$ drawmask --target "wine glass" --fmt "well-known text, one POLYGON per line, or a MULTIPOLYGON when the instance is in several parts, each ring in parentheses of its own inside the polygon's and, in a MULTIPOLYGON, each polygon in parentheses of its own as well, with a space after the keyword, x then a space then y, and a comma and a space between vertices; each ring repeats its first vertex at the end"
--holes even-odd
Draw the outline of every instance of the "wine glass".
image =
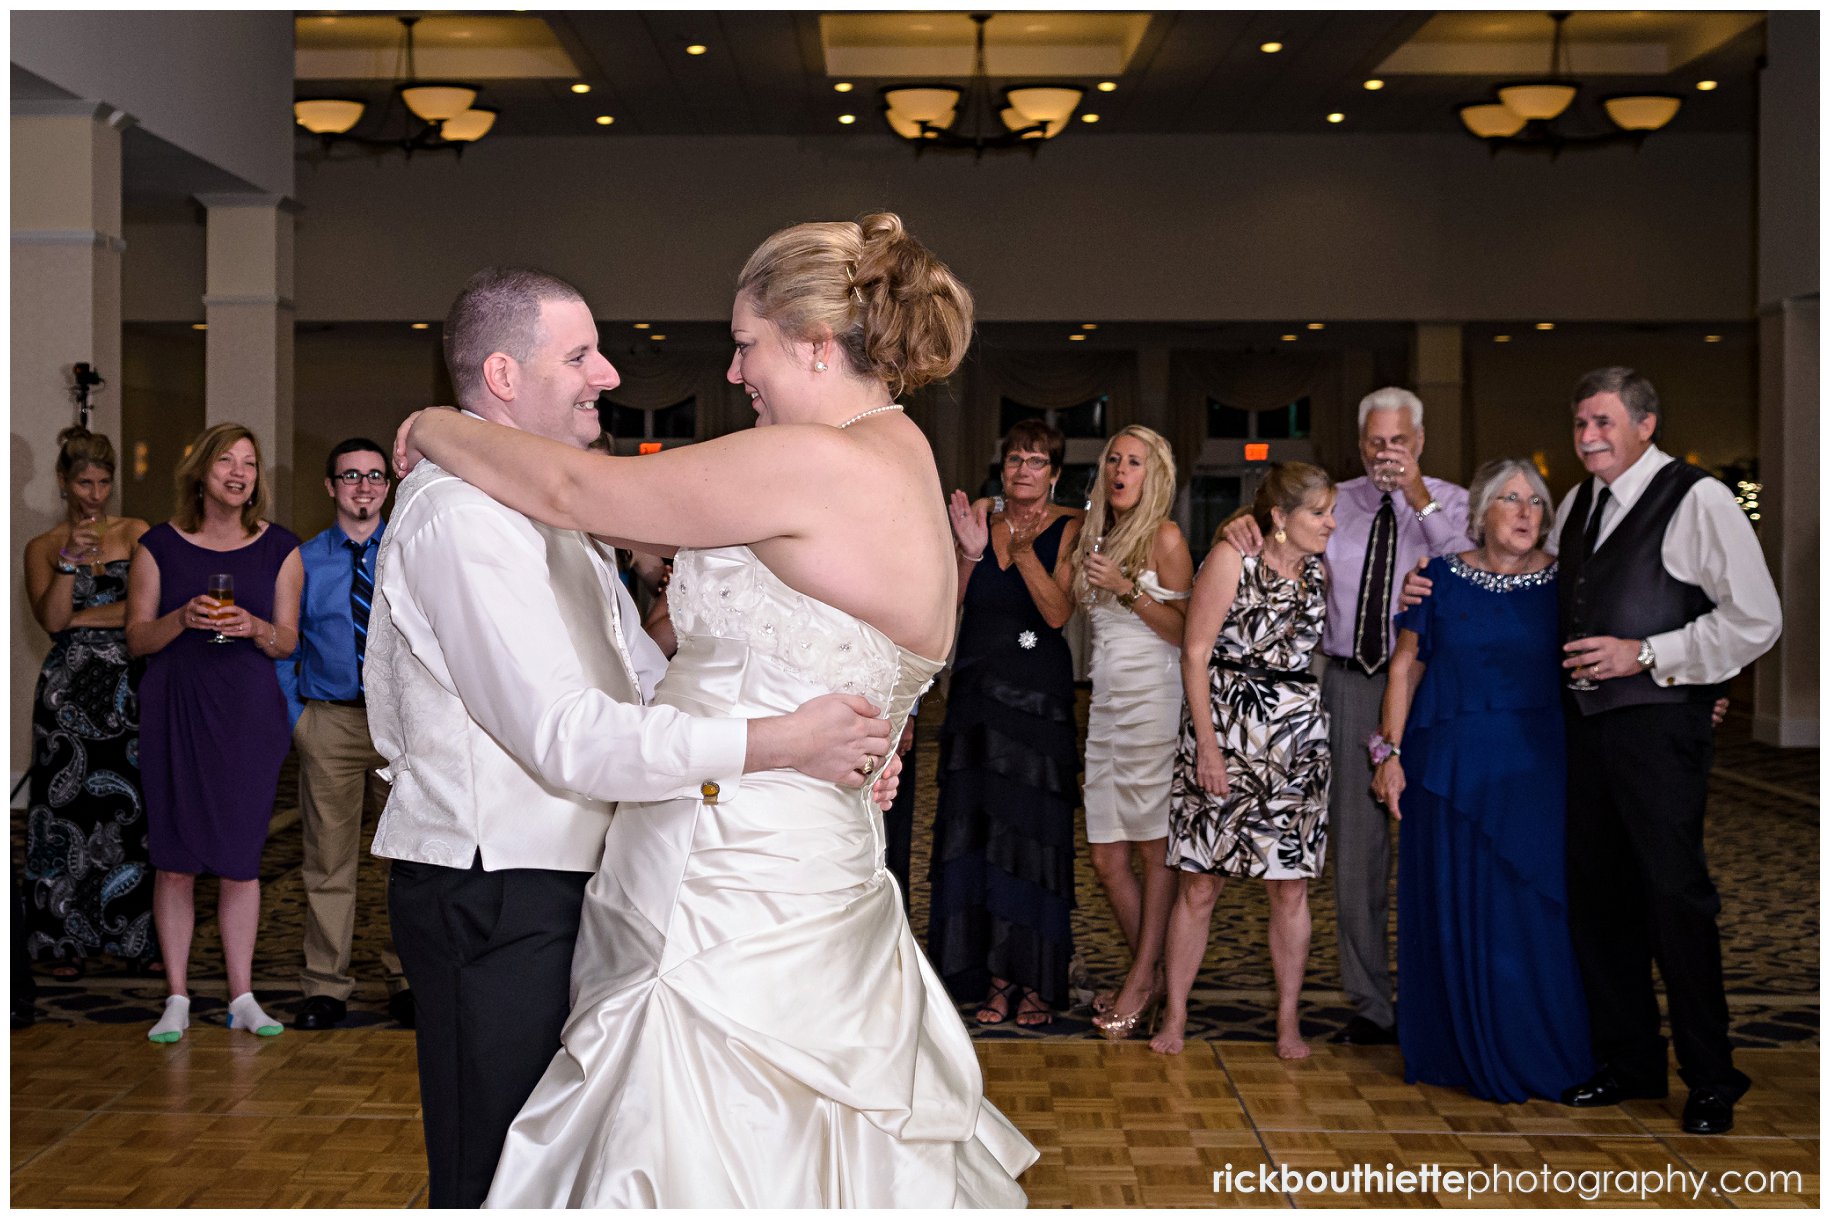
MULTIPOLYGON (((218 601, 224 608, 234 606, 234 584, 232 574, 214 574, 208 578, 207 595, 218 601)), ((233 643, 233 639, 223 634, 218 630, 208 642, 219 644, 233 643)))
MULTIPOLYGON (((1585 692, 1598 689, 1598 683, 1591 678, 1582 675, 1580 668, 1570 670, 1566 683, 1566 689, 1585 692)), ((1575 627, 1565 636, 1565 644, 1589 637, 1589 631, 1583 627, 1575 627)))
MULTIPOLYGON (((1086 590, 1081 599, 1082 606, 1088 609, 1092 608, 1096 602, 1099 590, 1088 581, 1086 590)), ((1089 553, 1093 555, 1102 554, 1104 545, 1106 540, 1103 534, 1092 537, 1089 553)))

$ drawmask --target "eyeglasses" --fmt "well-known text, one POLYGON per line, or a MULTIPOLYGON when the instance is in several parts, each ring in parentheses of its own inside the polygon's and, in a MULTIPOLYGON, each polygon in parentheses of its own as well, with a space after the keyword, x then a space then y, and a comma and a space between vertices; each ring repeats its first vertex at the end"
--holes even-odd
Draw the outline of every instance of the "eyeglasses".
POLYGON ((1515 508, 1522 503, 1527 503, 1534 508, 1543 509, 1548 506, 1546 501, 1541 497, 1535 494, 1530 495, 1527 499, 1522 499, 1515 493, 1509 492, 1503 495, 1496 497, 1499 502, 1515 508))
POLYGON ((1013 470, 1021 468, 1026 468, 1033 472, 1039 472, 1047 468, 1052 464, 1050 458, 1040 455, 1025 456, 1013 453, 1006 456, 1003 463, 1005 468, 1013 470))
POLYGON ((347 470, 332 476, 335 480, 352 487, 364 481, 374 484, 385 484, 388 480, 387 472, 380 470, 361 471, 347 470))

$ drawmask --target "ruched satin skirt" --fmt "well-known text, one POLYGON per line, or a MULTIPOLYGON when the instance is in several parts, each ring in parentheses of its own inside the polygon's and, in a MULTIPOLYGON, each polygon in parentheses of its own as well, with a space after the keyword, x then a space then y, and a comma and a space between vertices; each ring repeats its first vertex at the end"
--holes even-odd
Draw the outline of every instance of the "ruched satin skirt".
POLYGON ((1102 603, 1092 608, 1093 651, 1089 672, 1092 687, 1085 755, 1084 805, 1089 843, 1141 842, 1167 838, 1170 788, 1183 695, 1179 647, 1161 639, 1128 610, 1102 603))
POLYGON ((695 801, 623 806, 612 821, 604 864, 589 886, 574 967, 574 1002, 563 1045, 510 1131, 487 1206, 1012 1207, 1026 1203, 1014 1177, 1036 1159, 1036 1150, 983 1096, 981 1075, 966 1029, 910 933, 894 881, 880 865, 880 829, 861 795, 790 774, 749 775, 738 793, 710 807, 695 801))

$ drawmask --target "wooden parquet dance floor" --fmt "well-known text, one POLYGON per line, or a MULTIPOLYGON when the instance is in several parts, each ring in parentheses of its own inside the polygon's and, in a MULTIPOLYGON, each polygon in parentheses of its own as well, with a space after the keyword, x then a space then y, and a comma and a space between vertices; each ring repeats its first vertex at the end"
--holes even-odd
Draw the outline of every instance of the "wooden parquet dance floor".
MULTIPOLYGON (((1038 1207, 1371 1206, 1613 1206, 1642 1203, 1636 1191, 1592 1174, 1634 1171, 1648 1180, 1647 1206, 1818 1206, 1818 1052, 1814 1049, 1743 1050, 1736 1059, 1756 1080, 1730 1137, 1692 1138, 1678 1132, 1681 1098, 1582 1112, 1543 1102, 1500 1107, 1445 1089, 1404 1085, 1397 1050, 1321 1047, 1307 1063, 1280 1063, 1266 1043, 1196 1042, 1175 1060, 1155 1055, 1145 1045, 1056 1040, 978 1042, 989 1095, 1042 1151, 1022 1182, 1038 1207), (1376 1169, 1508 1170, 1511 1187, 1486 1194, 1381 1192, 1374 1181, 1344 1192, 1278 1187, 1277 1172, 1331 1173, 1346 1186, 1355 1165, 1376 1169), (1695 1172, 1711 1174, 1700 1198, 1674 1191, 1695 1172), (1545 1188, 1546 1171, 1593 1196, 1545 1188), (1709 1193, 1745 1181, 1768 1192, 1709 1193), (1260 1165, 1273 1175, 1271 1192, 1257 1191, 1260 1165)), ((39 1025, 11 1039, 11 1202, 14 1207, 423 1207, 424 1172, 411 1033, 372 1026, 259 1040, 212 1022, 194 1026, 176 1047, 150 1046, 141 1025, 39 1025)))

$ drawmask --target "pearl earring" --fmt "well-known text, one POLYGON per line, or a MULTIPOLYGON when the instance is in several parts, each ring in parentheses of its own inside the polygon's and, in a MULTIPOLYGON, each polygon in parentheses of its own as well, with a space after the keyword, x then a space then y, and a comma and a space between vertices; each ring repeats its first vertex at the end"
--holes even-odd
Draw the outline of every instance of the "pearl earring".
POLYGON ((813 367, 815 372, 823 372, 827 370, 828 366, 823 360, 815 360, 813 367))

